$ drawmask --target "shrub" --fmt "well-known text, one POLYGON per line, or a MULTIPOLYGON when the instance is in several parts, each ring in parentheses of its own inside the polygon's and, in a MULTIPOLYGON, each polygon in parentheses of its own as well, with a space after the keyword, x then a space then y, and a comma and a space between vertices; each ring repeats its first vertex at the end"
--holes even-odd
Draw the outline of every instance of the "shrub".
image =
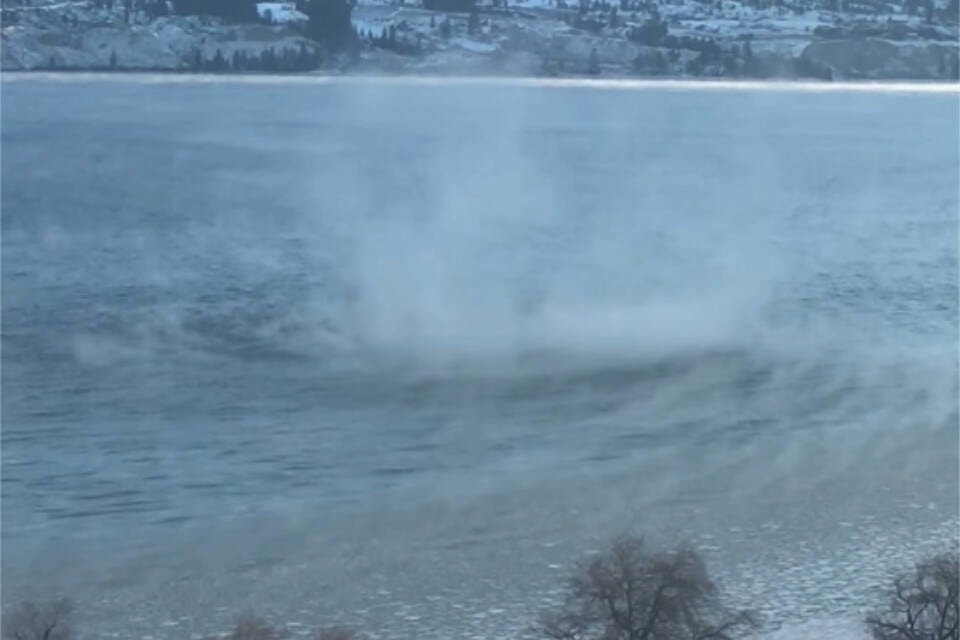
MULTIPOLYGON (((272 626, 260 618, 249 614, 240 617, 237 621, 236 625, 230 633, 222 638, 222 640, 283 640, 289 638, 290 634, 284 629, 272 626)), ((322 627, 315 630, 311 636, 311 640, 360 640, 360 636, 354 631, 345 627, 334 626, 332 627, 322 627)))
POLYGON ((286 631, 271 626, 261 619, 251 615, 244 615, 239 618, 233 630, 226 636, 224 640, 282 640, 288 636, 286 631))
POLYGON ((955 551, 936 556, 917 565, 913 572, 897 576, 888 592, 889 603, 885 607, 867 617, 866 623, 875 640, 957 640, 960 636, 960 557, 955 551))
POLYGON ((73 635, 70 623, 73 616, 73 606, 70 600, 64 599, 57 599, 41 605, 30 602, 24 603, 3 616, 2 633, 3 640, 69 640, 73 635))
POLYGON ((316 630, 313 636, 313 640, 360 640, 360 636, 352 630, 344 627, 329 627, 316 630))
POLYGON ((729 612, 719 601, 717 587, 710 579, 700 556, 692 549, 684 548, 664 553, 649 553, 640 538, 627 537, 616 541, 608 552, 582 565, 570 580, 567 600, 558 610, 547 612, 541 618, 537 628, 542 635, 553 640, 725 640, 742 637, 754 629, 756 625, 750 612, 729 612))

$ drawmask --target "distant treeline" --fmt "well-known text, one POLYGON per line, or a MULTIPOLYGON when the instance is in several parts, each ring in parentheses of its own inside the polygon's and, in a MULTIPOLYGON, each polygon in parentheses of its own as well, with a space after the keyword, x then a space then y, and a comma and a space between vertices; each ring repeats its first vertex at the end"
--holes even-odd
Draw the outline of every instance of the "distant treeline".
POLYGON ((305 43, 298 48, 287 47, 277 51, 272 47, 257 53, 249 53, 240 49, 227 56, 219 48, 211 59, 204 58, 198 50, 191 64, 194 70, 217 73, 258 71, 269 72, 281 72, 308 71, 320 68, 325 59, 322 50, 309 48, 305 43))

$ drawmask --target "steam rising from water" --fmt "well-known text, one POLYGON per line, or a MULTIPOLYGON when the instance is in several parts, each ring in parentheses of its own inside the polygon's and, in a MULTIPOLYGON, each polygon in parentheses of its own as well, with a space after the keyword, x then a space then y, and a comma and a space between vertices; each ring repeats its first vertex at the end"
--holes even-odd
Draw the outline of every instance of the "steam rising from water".
MULTIPOLYGON (((280 611, 317 608, 305 600, 321 574, 345 577, 323 597, 331 609, 372 612, 370 624, 399 629, 370 585, 370 566, 404 609, 449 588, 442 602, 476 602, 490 595, 467 591, 489 582, 512 605, 557 582, 545 540, 562 538, 568 555, 586 549, 584 539, 635 526, 654 537, 712 536, 718 572, 740 586, 746 602, 805 617, 848 613, 863 569, 843 564, 783 586, 774 576, 889 535, 884 552, 856 561, 880 576, 894 546, 905 553, 935 547, 956 518, 956 152, 953 96, 711 92, 588 92, 567 84, 543 91, 465 82, 455 87, 269 79, 270 93, 232 82, 111 83, 109 100, 70 78, 87 98, 65 118, 59 94, 24 81, 4 95, 4 535, 21 567, 4 564, 4 583, 13 583, 58 557, 41 543, 55 529, 103 541, 126 572, 121 542, 160 550, 175 521, 231 531, 184 559, 201 586, 264 554, 284 555, 276 572, 257 575, 258 597, 280 611), (129 160, 104 141, 120 139, 149 161, 153 170, 128 181, 129 160), (162 128, 144 127, 132 105, 163 105, 162 128), (346 538, 360 548, 354 565, 329 552, 346 538), (242 515, 262 510, 270 526, 232 528, 242 515), (138 495, 111 498, 114 484, 138 495), (12 136, 19 126, 43 142, 12 136)), ((464 630, 466 622, 421 618, 396 637, 464 630)), ((144 603, 170 591, 161 578, 146 578, 129 590, 144 603)), ((93 552, 79 559, 96 577, 110 573, 93 552)), ((180 616, 192 602, 166 603, 180 616)))

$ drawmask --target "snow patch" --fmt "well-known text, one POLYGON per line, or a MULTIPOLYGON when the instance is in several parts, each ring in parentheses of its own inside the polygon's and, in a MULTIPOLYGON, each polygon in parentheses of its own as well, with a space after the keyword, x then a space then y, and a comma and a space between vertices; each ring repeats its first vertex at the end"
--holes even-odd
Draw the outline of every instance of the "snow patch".
POLYGON ((494 53, 497 49, 496 45, 480 42, 465 38, 451 38, 451 43, 466 51, 474 53, 487 54, 494 53))

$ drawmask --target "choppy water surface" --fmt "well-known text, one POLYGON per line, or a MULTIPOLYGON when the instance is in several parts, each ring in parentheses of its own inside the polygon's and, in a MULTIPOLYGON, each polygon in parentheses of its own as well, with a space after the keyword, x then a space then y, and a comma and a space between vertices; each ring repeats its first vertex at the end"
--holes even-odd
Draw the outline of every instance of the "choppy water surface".
POLYGON ((382 637, 492 637, 521 629, 555 593, 573 558, 628 528, 654 541, 696 540, 735 599, 787 622, 780 635, 822 634, 822 624, 848 630, 886 574, 957 538, 957 165, 957 95, 690 91, 355 83, 258 85, 5 82, 2 121, 2 482, 3 600, 63 589, 84 603, 86 628, 101 637, 180 637, 215 631, 246 607, 305 627, 323 619, 354 623, 382 637))

